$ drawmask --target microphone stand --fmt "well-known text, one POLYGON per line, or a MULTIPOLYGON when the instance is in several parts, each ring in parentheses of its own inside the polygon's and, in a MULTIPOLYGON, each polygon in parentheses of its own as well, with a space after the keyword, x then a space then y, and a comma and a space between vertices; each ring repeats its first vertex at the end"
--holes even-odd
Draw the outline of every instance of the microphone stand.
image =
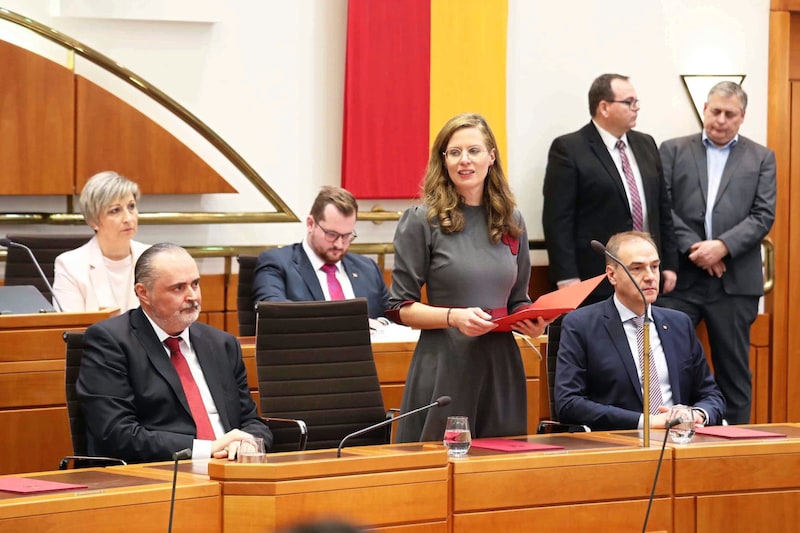
POLYGON ((642 299, 644 307, 643 328, 642 367, 643 435, 643 448, 650 448, 650 366, 649 362, 650 344, 650 322, 648 310, 648 303, 645 294, 625 264, 623 264, 619 258, 609 252, 603 244, 596 240, 592 240, 590 244, 594 251, 606 256, 621 267, 638 291, 642 299))
POLYGON ((168 533, 172 533, 173 517, 175 500, 178 466, 179 460, 184 459, 190 459, 192 454, 192 449, 188 448, 174 453, 173 456, 174 464, 172 486, 170 505, 168 528, 168 533))

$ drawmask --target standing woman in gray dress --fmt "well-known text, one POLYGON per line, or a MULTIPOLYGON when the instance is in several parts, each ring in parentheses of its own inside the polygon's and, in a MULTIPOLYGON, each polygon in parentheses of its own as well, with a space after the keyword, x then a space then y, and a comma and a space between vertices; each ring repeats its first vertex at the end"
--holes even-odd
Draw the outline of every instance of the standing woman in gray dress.
MULTIPOLYGON (((477 114, 462 114, 450 119, 438 134, 432 148, 422 191, 423 204, 405 210, 394 236, 395 258, 390 303, 394 320, 422 330, 408 373, 402 404, 403 411, 427 404, 442 395, 452 396, 450 405, 400 420, 397 436, 399 442, 442 440, 447 416, 464 415, 469 417, 473 438, 527 434, 526 380, 520 353, 512 332, 492 332, 497 327, 490 318, 509 314, 532 302, 527 294, 531 267, 526 228, 504 175, 494 135, 483 117, 477 114), (420 303, 422 286, 426 288, 428 304, 420 303)), ((523 320, 512 328, 533 338, 543 332, 548 322, 539 317, 536 321, 523 320)))

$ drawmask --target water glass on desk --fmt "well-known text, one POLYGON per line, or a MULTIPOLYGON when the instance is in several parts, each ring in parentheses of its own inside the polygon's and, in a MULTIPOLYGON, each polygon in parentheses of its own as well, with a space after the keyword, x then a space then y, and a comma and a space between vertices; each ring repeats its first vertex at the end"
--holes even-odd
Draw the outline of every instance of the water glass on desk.
POLYGON ((448 455, 451 457, 461 457, 467 454, 471 444, 471 435, 469 425, 468 417, 464 416, 449 416, 447 420, 443 442, 444 446, 448 448, 448 455))
POLYGON ((266 462, 266 457, 265 446, 263 438, 257 437, 249 437, 241 440, 237 454, 237 463, 259 463, 266 462))
POLYGON ((679 444, 686 444, 691 441, 695 433, 694 411, 690 406, 678 405, 670 408, 668 420, 680 420, 680 423, 672 427, 669 431, 669 435, 672 442, 679 444))

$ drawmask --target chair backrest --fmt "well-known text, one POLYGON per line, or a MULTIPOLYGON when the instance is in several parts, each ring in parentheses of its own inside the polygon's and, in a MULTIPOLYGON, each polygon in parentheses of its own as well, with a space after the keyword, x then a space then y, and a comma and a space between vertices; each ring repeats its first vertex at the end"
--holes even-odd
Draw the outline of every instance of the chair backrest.
POLYGON ((65 388, 70 428, 73 447, 73 455, 79 455, 83 456, 88 454, 88 448, 86 432, 87 430, 84 415, 80 407, 75 385, 78 377, 83 351, 83 332, 68 331, 63 334, 66 347, 65 388))
MULTIPOLYGON (((262 416, 303 419, 308 427, 308 449, 335 448, 347 434, 384 420, 386 416, 370 342, 367 303, 364 298, 354 300, 298 302, 258 302, 257 307, 256 358, 262 416)), ((347 441, 349 446, 387 443, 386 431, 375 431, 347 441)), ((297 438, 291 431, 278 428, 272 431, 275 437, 275 450, 292 449, 282 443, 296 447, 297 438)))
POLYGON ((547 326, 547 334, 548 340, 546 348, 546 360, 547 378, 549 398, 550 414, 551 420, 556 420, 554 392, 555 378, 555 373, 558 349, 560 340, 561 322, 560 318, 547 326))
POLYGON ((258 260, 257 256, 238 255, 239 271, 237 289, 237 313, 240 337, 251 336, 255 336, 256 324, 256 314, 252 294, 254 275, 255 268, 258 260))
MULTIPOLYGON (((86 243, 92 235, 57 235, 35 234, 7 235, 8 240, 28 246, 31 250, 39 263, 44 273, 52 285, 54 276, 54 263, 57 256, 64 252, 78 247, 86 243)), ((23 249, 13 246, 8 248, 5 273, 5 285, 32 285, 38 288, 48 301, 52 301, 52 295, 44 282, 41 278, 36 267, 32 262, 27 252, 23 249)))

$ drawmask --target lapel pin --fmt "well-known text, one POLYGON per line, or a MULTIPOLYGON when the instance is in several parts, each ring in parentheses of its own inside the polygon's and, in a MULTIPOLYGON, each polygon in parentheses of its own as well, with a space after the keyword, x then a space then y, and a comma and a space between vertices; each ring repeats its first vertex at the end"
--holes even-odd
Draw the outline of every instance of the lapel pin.
POLYGON ((664 331, 668 330, 668 325, 664 324, 665 325, 662 325, 663 330, 666 330, 664 331))
POLYGON ((358 276, 358 274, 354 272, 352 275, 353 278, 357 278, 358 276))

